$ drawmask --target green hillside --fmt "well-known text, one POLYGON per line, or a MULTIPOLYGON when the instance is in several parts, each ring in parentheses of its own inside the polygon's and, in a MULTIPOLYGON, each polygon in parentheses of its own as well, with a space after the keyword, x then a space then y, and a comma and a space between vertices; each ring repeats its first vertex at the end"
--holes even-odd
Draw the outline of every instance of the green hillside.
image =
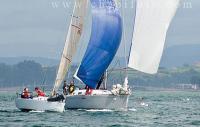
MULTIPOLYGON (((44 67, 40 65, 40 64, 33 61, 24 61, 17 64, 13 65, 0 64, 0 87, 7 87, 34 85, 47 85, 51 86, 54 82, 56 74, 56 70, 57 68, 56 66, 50 67, 44 67)), ((200 66, 194 66, 184 65, 186 66, 175 68, 170 69, 164 68, 160 68, 158 74, 154 75, 145 74, 137 71, 131 70, 128 71, 129 77, 129 83, 130 85, 139 86, 144 86, 168 88, 176 88, 181 84, 200 84, 200 66)), ((109 81, 108 79, 109 84, 112 84, 123 83, 123 82, 125 75, 123 71, 117 71, 114 69, 113 71, 109 71, 108 76, 109 81)), ((71 78, 75 71, 76 67, 74 66, 73 66, 70 71, 68 77, 71 78)))

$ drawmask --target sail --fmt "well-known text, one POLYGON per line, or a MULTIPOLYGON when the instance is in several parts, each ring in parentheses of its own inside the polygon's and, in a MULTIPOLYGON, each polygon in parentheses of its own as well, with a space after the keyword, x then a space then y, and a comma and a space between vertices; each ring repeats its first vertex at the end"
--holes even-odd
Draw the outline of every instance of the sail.
POLYGON ((58 89, 62 83, 71 64, 73 56, 75 55, 77 48, 77 46, 79 42, 83 29, 84 18, 86 14, 87 4, 88 1, 86 0, 76 0, 75 3, 72 18, 71 16, 71 20, 67 36, 63 52, 61 58, 60 64, 58 69, 57 76, 55 82, 54 88, 53 90, 54 92, 58 90, 58 89))
POLYGON ((78 71, 77 76, 83 83, 91 88, 95 89, 103 74, 106 70, 110 64, 114 57, 119 47, 121 41, 122 33, 122 20, 119 11, 116 7, 114 0, 90 0, 92 5, 92 28, 91 37, 89 43, 78 71))
POLYGON ((180 0, 137 0, 136 11, 135 23, 134 30, 130 55, 128 66, 137 70, 147 73, 153 74, 157 72, 162 54, 166 37, 167 31, 172 20, 178 7, 179 1, 180 0))

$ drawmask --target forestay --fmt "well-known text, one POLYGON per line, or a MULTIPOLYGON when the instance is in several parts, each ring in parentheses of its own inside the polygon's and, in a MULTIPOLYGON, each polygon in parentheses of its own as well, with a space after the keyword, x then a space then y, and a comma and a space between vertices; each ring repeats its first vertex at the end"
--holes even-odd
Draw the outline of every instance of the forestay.
POLYGON ((129 63, 128 66, 137 70, 147 73, 153 74, 157 72, 162 54, 166 37, 166 34, 169 27, 171 21, 174 16, 176 11, 179 4, 179 0, 137 0, 135 21, 133 37, 132 41, 132 45, 130 53, 129 63))
POLYGON ((106 70, 110 64, 114 57, 119 47, 121 41, 122 33, 122 20, 119 11, 116 7, 114 0, 90 0, 92 5, 92 31, 90 40, 87 49, 80 66, 76 77, 78 77, 83 83, 91 88, 96 88, 97 85, 103 74, 106 70))
POLYGON ((84 19, 86 14, 87 4, 88 0, 76 0, 75 3, 72 18, 71 16, 71 20, 67 36, 64 48, 61 59, 56 78, 54 87, 53 92, 56 92, 62 83, 71 64, 73 56, 75 55, 77 48, 77 46, 79 42, 83 29, 84 19))

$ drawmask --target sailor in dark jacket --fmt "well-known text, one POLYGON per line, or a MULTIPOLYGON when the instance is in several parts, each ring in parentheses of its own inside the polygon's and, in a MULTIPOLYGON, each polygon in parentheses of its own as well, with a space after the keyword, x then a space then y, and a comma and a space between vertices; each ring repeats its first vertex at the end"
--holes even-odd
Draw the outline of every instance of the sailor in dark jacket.
POLYGON ((66 81, 64 81, 63 90, 63 94, 66 95, 68 94, 68 89, 69 85, 68 87, 66 81))

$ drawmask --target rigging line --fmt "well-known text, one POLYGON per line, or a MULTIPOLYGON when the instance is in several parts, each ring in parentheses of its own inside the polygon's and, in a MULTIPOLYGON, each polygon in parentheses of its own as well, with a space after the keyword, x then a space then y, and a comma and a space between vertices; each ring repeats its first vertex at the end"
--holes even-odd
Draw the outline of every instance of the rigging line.
MULTIPOLYGON (((109 73, 107 75, 107 80, 108 78, 114 70, 115 69, 110 69, 109 73)), ((115 68, 119 62, 120 65, 120 60, 117 60, 113 68, 115 68)), ((108 72, 108 71, 107 70, 107 72, 108 72)))
MULTIPOLYGON (((121 80, 121 84, 123 84, 122 73, 122 71, 120 71, 120 75, 121 79, 120 77, 121 80)), ((120 63, 119 61, 119 65, 120 67, 120 63)))
MULTIPOLYGON (((107 70, 108 75, 107 73, 107 80, 111 74, 111 73, 116 72, 115 69, 115 67, 119 64, 120 67, 120 60, 117 60, 113 68, 114 69, 107 70)), ((122 74, 122 70, 119 70, 120 74, 120 77, 122 77, 118 80, 117 78, 117 82, 120 81, 121 79, 121 83, 123 83, 122 74)), ((126 71, 125 67, 124 70, 126 71)), ((113 79, 113 81, 114 81, 114 80, 113 79)))
MULTIPOLYGON (((133 34, 135 30, 135 25, 136 13, 137 9, 136 11, 137 7, 137 0, 135 0, 135 10, 134 14, 133 18, 134 16, 133 20, 134 20, 132 33, 131 40, 131 44, 129 50, 129 55, 128 64, 130 59, 131 49, 133 44, 132 40, 133 42, 133 34)), ((128 66, 127 67, 128 69, 128 66)))
POLYGON ((42 82, 42 85, 46 84, 47 72, 46 67, 43 71, 44 77, 42 78, 44 78, 42 82))
MULTIPOLYGON (((126 69, 128 67, 127 56, 126 57, 127 51, 127 46, 126 48, 127 44, 126 34, 125 23, 125 15, 124 17, 125 13, 124 10, 125 6, 124 8, 125 5, 123 5, 123 0, 121 0, 121 11, 122 15, 123 29, 123 38, 124 46, 124 50, 125 64, 126 69)), ((128 75, 127 72, 128 71, 125 71, 126 77, 128 75)))
POLYGON ((135 71, 135 70, 127 68, 113 68, 115 69, 110 70, 112 69, 106 71, 110 72, 123 71, 135 71))

